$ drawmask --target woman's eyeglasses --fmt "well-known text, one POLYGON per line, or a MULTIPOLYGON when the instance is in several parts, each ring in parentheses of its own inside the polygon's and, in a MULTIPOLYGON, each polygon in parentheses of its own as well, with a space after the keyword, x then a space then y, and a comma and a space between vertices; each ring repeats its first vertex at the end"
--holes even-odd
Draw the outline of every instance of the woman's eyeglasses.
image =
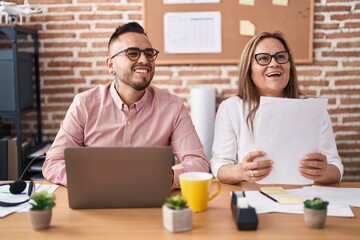
POLYGON ((151 48, 147 48, 143 50, 142 50, 138 48, 131 47, 120 51, 112 56, 111 59, 124 52, 125 52, 126 56, 132 61, 136 61, 140 58, 142 51, 149 62, 151 62, 155 61, 159 53, 159 51, 155 49, 151 48))
POLYGON ((272 60, 273 57, 278 64, 284 64, 288 62, 290 57, 290 52, 286 51, 281 51, 279 52, 278 52, 273 55, 266 53, 259 53, 254 55, 254 57, 256 61, 259 65, 264 66, 269 65, 272 60))

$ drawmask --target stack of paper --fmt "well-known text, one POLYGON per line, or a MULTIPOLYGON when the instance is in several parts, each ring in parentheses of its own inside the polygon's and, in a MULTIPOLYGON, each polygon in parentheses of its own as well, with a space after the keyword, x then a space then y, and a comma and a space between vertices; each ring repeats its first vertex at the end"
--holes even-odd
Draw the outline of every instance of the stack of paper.
POLYGON ((298 99, 266 97, 261 97, 258 114, 258 121, 255 128, 255 149, 264 151, 266 155, 261 158, 256 158, 255 161, 269 159, 273 161, 272 170, 268 176, 257 182, 260 184, 291 184, 300 185, 313 184, 313 180, 303 177, 299 172, 300 161, 304 159, 307 154, 319 152, 319 146, 323 121, 327 113, 327 99, 318 99, 314 98, 302 99, 298 99))
POLYGON ((307 186, 302 188, 290 189, 286 189, 287 194, 270 194, 271 197, 275 199, 279 199, 280 201, 276 202, 257 191, 246 191, 245 194, 249 205, 255 208, 257 213, 266 213, 275 212, 299 214, 303 214, 303 203, 297 203, 281 202, 281 199, 285 197, 289 199, 301 198, 303 201, 317 197, 329 202, 327 214, 328 216, 345 217, 355 217, 350 207, 360 207, 360 188, 340 188, 316 186, 307 186))

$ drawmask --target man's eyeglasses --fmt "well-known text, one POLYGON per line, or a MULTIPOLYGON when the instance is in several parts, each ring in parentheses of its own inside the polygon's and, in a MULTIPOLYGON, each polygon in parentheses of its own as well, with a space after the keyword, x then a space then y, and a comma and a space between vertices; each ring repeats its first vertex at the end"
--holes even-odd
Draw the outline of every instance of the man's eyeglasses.
POLYGON ((290 52, 286 51, 281 51, 279 52, 278 52, 273 55, 266 53, 259 53, 254 55, 254 57, 256 61, 259 65, 264 66, 269 65, 272 60, 273 57, 278 64, 284 64, 288 62, 290 57, 290 52))
POLYGON ((124 52, 125 52, 126 56, 132 61, 136 61, 140 58, 142 51, 149 62, 151 62, 155 61, 159 53, 159 51, 155 49, 151 48, 147 48, 143 50, 142 50, 138 48, 131 47, 120 51, 112 56, 111 59, 124 52))

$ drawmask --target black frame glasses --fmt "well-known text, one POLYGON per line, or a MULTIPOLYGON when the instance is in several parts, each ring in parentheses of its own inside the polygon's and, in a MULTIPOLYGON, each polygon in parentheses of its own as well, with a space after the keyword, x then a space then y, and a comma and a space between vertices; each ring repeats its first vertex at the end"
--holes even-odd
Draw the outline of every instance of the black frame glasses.
POLYGON ((120 51, 112 56, 111 59, 124 52, 125 52, 126 56, 132 61, 136 61, 140 58, 142 51, 149 62, 151 62, 155 61, 159 53, 159 51, 155 49, 151 48, 147 48, 143 50, 133 47, 131 47, 120 51))
POLYGON ((290 55, 292 54, 288 51, 280 51, 272 55, 268 53, 259 53, 254 55, 254 57, 257 63, 262 66, 265 66, 271 63, 273 57, 278 64, 284 64, 288 62, 290 59, 290 55))

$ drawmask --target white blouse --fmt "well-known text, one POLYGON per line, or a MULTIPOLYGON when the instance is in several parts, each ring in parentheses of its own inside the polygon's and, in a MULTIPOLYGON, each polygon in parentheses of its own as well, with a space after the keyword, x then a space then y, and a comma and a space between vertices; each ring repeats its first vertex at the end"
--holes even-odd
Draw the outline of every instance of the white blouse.
MULTIPOLYGON (((215 124, 214 141, 212 151, 212 158, 210 161, 212 174, 217 178, 218 171, 220 167, 226 164, 235 164, 242 161, 247 154, 252 151, 260 150, 262 149, 255 149, 255 145, 254 138, 247 125, 246 120, 248 113, 248 106, 239 97, 235 96, 223 101, 220 105, 216 115, 215 124)), ((344 168, 337 150, 335 139, 329 114, 328 113, 324 119, 320 147, 319 152, 326 155, 328 163, 336 166, 339 170, 341 174, 341 180, 343 174, 344 168)), ((254 126, 256 126, 257 118, 257 113, 254 119, 254 126)))

